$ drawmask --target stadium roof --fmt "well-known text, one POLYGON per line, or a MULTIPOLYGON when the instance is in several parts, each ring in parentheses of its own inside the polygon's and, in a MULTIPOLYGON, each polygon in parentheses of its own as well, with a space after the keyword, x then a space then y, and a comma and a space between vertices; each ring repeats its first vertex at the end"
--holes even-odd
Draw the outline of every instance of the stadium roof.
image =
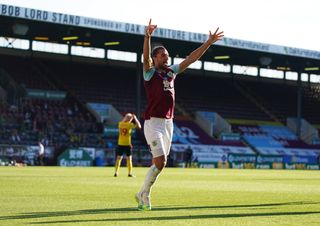
MULTIPOLYGON (((49 42, 64 43, 68 42, 72 44, 79 42, 93 47, 142 53, 142 47, 144 31, 145 26, 135 24, 89 18, 40 10, 0 4, 0 36, 24 39, 33 40, 37 37, 47 37, 49 42), (65 37, 74 37, 75 35, 78 39, 68 41, 62 39, 65 37)), ((320 52, 254 42, 232 39, 226 37, 223 41, 218 42, 208 50, 201 60, 240 65, 264 67, 275 69, 279 67, 288 68, 293 71, 302 72, 307 68, 320 68, 320 52), (215 60, 215 56, 228 56, 228 59, 215 60)), ((162 28, 158 28, 151 42, 165 45, 171 56, 175 56, 183 58, 200 45, 207 38, 207 34, 202 34, 168 29, 162 28)), ((314 73, 320 73, 319 70, 314 73)))

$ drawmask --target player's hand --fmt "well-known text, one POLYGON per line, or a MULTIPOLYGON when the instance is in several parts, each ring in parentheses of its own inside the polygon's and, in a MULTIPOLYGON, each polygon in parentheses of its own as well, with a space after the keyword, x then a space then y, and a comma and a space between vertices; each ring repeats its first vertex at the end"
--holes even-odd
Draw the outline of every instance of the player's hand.
POLYGON ((157 28, 157 25, 152 25, 151 23, 152 19, 150 18, 148 26, 146 28, 145 32, 145 36, 150 37, 155 29, 157 28))
POLYGON ((224 37, 224 33, 223 31, 219 31, 219 26, 213 34, 212 34, 210 29, 209 34, 209 38, 211 41, 213 43, 217 41, 222 39, 224 37))

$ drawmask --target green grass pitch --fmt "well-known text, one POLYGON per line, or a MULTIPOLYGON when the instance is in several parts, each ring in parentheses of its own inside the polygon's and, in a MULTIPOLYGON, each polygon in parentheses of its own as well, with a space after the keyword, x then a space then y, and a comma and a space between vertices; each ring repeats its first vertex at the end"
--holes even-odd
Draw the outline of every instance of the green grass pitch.
POLYGON ((272 225, 276 226, 283 225, 292 226, 297 225, 320 226, 320 171, 290 170, 247 170, 225 169, 197 169, 167 168, 163 171, 152 192, 152 198, 153 210, 149 212, 141 212, 137 210, 134 195, 139 189, 142 184, 148 168, 133 168, 137 178, 127 178, 127 169, 123 166, 117 179, 113 177, 113 167, 68 167, 0 167, 0 225, 135 225, 195 225, 199 226, 206 225, 233 226, 246 225, 272 225))

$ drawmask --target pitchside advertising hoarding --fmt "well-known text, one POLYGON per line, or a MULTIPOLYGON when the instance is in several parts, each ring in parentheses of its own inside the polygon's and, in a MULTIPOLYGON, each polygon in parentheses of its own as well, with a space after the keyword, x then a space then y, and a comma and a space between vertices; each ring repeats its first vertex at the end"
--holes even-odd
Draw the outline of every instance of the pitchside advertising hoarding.
MULTIPOLYGON (((35 145, 0 145, 0 165, 8 165, 9 161, 22 162, 27 165, 33 166, 39 164, 38 160, 39 146, 35 145), (9 154, 8 152, 9 147, 12 150, 9 154)), ((45 147, 44 154, 45 158, 44 160, 45 164, 52 161, 54 157, 54 148, 52 147, 45 147)))
MULTIPOLYGON (((0 15, 3 16, 13 17, 52 23, 90 28, 104 30, 144 35, 145 26, 136 24, 119 22, 107 20, 91 18, 42 10, 35 9, 3 4, 0 4, 0 15)), ((303 57, 316 59, 320 59, 320 52, 302 49, 262 43, 229 38, 225 37, 222 41, 219 41, 214 45, 218 45, 236 48, 252 50, 287 55, 303 57)), ((156 37, 203 43, 208 38, 208 34, 205 34, 169 29, 158 27, 153 34, 156 37)))
POLYGON ((193 161, 195 161, 199 164, 207 164, 223 162, 235 162, 239 158, 245 159, 251 162, 251 161, 255 162, 255 153, 248 147, 235 147, 231 146, 213 145, 202 145, 182 144, 172 144, 172 151, 179 152, 184 152, 190 146, 193 151, 193 161), (250 160, 246 159, 249 158, 250 160))
POLYGON ((63 152, 58 158, 58 165, 61 166, 92 166, 93 164, 93 159, 86 150, 78 148, 79 149, 68 149, 63 152))
POLYGON ((80 147, 78 148, 68 148, 58 157, 57 164, 59 166, 105 166, 109 163, 110 164, 111 159, 113 164, 114 156, 114 152, 111 150, 107 150, 100 148, 80 147))

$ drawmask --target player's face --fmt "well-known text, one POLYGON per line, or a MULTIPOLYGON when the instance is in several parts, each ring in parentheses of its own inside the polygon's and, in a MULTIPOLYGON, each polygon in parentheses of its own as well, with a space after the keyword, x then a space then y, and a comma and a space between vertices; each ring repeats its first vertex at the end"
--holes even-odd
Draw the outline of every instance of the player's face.
POLYGON ((157 68, 162 69, 166 69, 168 67, 168 63, 169 55, 167 50, 165 49, 160 49, 154 59, 156 69, 157 68))

